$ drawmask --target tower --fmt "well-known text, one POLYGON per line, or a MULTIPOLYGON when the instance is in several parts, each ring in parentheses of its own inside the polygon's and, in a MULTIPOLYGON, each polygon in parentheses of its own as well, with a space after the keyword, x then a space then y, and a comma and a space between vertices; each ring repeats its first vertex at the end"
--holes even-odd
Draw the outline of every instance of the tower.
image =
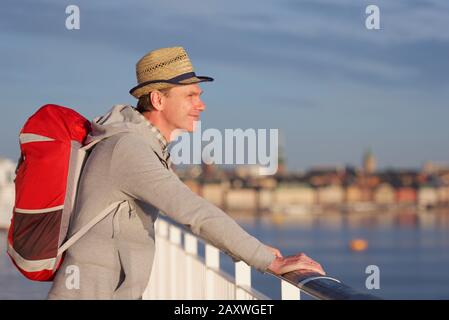
POLYGON ((363 170, 365 174, 373 174, 376 170, 376 160, 370 148, 364 155, 363 160, 363 170))

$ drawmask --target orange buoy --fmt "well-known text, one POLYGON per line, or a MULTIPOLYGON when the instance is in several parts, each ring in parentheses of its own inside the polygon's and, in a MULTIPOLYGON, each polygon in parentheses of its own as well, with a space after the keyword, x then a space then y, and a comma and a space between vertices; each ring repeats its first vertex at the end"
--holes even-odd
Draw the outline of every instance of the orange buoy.
POLYGON ((367 241, 364 239, 354 239, 350 241, 349 246, 352 251, 354 251, 358 252, 365 251, 368 247, 368 241, 367 241))
POLYGON ((284 223, 285 217, 281 214, 275 213, 277 214, 273 214, 271 217, 272 222, 277 225, 282 225, 284 223))

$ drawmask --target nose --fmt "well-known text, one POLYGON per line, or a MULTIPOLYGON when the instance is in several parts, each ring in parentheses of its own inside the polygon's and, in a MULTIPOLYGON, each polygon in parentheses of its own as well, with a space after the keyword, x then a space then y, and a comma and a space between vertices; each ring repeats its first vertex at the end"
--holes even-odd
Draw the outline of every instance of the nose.
POLYGON ((203 111, 204 111, 206 107, 205 103, 200 99, 202 98, 198 98, 197 109, 202 112, 203 111))

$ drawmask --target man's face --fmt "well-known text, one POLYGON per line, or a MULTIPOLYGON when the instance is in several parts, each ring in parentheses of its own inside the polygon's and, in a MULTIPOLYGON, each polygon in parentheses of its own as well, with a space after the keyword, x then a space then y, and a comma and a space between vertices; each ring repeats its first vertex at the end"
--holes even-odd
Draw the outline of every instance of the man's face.
POLYGON ((177 129, 186 130, 191 133, 194 129, 195 121, 199 121, 200 113, 205 110, 205 106, 200 97, 202 91, 198 84, 176 86, 169 90, 168 95, 164 96, 161 101, 164 107, 162 113, 166 119, 167 123, 171 125, 173 129, 177 129))

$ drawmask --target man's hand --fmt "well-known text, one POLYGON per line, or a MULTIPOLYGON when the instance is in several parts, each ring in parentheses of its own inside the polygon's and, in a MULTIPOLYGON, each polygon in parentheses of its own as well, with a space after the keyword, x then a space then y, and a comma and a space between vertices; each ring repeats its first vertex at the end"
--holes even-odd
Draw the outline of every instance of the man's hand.
POLYGON ((310 258, 303 253, 299 253, 299 254, 287 257, 277 256, 270 265, 268 269, 274 273, 280 275, 293 271, 299 270, 300 272, 307 273, 317 273, 321 275, 326 275, 320 264, 310 258))
POLYGON ((283 257, 279 249, 266 245, 265 245, 268 249, 269 250, 277 257, 275 258, 281 258, 283 257))

